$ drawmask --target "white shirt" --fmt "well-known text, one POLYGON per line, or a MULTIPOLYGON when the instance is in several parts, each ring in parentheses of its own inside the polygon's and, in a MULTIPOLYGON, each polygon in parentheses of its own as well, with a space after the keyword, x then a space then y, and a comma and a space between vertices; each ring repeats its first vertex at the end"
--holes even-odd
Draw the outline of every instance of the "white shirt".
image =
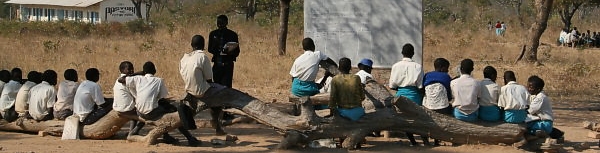
POLYGON ((168 91, 163 81, 163 79, 156 77, 151 74, 147 74, 144 76, 135 76, 126 78, 126 86, 129 88, 133 88, 137 91, 136 95, 135 104, 137 111, 143 114, 148 114, 153 110, 158 107, 158 100, 162 98, 167 98, 168 94, 168 91))
POLYGON ((21 87, 21 84, 18 82, 12 80, 5 84, 0 96, 0 111, 4 112, 11 108, 14 104, 15 103, 17 94, 21 87))
POLYGON ((316 78, 318 71, 319 67, 319 63, 321 60, 325 60, 328 58, 326 55, 319 51, 305 51, 304 53, 297 58, 296 59, 293 64, 289 74, 293 77, 297 78, 302 81, 314 81, 316 78))
POLYGON ((205 80, 213 79, 213 74, 211 66, 210 60, 206 54, 201 50, 197 50, 192 52, 184 54, 180 62, 180 66, 179 71, 184 81, 185 85, 186 92, 194 96, 198 97, 202 97, 203 95, 210 87, 209 83, 205 80))
MULTIPOLYGON (((334 77, 328 77, 326 81, 325 82, 324 86, 319 90, 321 94, 322 93, 329 93, 331 88, 330 89, 331 85, 331 82, 333 78, 334 77)), ((320 83, 324 78, 319 78, 321 79, 317 79, 316 82, 316 83, 320 83)))
POLYGON ((500 95, 498 105, 499 107, 503 107, 506 110, 523 110, 527 109, 528 101, 528 97, 530 96, 527 90, 524 86, 518 84, 514 81, 509 81, 506 85, 502 87, 500 91, 500 95))
POLYGON ((498 84, 497 84, 490 79, 488 78, 484 78, 480 83, 481 87, 480 88, 480 96, 478 100, 480 105, 483 106, 497 106, 498 104, 498 98, 500 93, 498 84))
POLYGON ((52 85, 45 81, 43 81, 43 82, 35 86, 30 89, 29 100, 30 104, 29 109, 29 113, 34 120, 39 120, 44 118, 45 116, 49 114, 49 108, 53 107, 56 100, 56 91, 52 85))
POLYGON ((77 89, 74 99, 73 111, 75 115, 78 115, 81 122, 87 117, 87 115, 93 111, 94 105, 101 105, 105 103, 105 102, 101 88, 96 82, 86 80, 81 83, 77 89))
POLYGON ((368 78, 373 79, 373 76, 365 71, 363 70, 361 70, 357 72, 356 75, 360 77, 361 81, 362 84, 366 84, 367 77, 368 78))
POLYGON ((419 88, 423 88, 422 84, 423 82, 423 73, 422 66, 411 59, 409 58, 403 58, 401 61, 396 63, 392 66, 391 73, 389 81, 389 88, 404 87, 413 86, 419 88))
MULTIPOLYGON (((113 102, 113 106, 112 106, 115 111, 121 112, 125 112, 130 111, 135 109, 135 105, 134 98, 135 89, 128 88, 124 85, 122 83, 118 82, 118 78, 115 82, 113 89, 113 98, 114 98, 113 102)), ((125 74, 120 74, 119 78, 125 76, 125 74)))
POLYGON ((55 104, 54 105, 54 111, 61 111, 69 109, 69 110, 73 110, 73 108, 74 98, 79 85, 77 82, 72 81, 68 80, 65 80, 58 84, 57 100, 55 104))
POLYGON ((15 111, 19 113, 24 113, 28 111, 28 106, 29 102, 28 100, 30 92, 29 94, 29 92, 32 87, 38 84, 35 83, 30 81, 28 81, 24 83, 19 90, 16 97, 15 107, 15 111))
POLYGON ((552 121, 553 117, 552 104, 549 98, 550 97, 547 97, 543 91, 535 95, 531 96, 532 98, 531 102, 530 103, 530 107, 528 110, 529 113, 526 119, 526 123, 527 122, 538 120, 548 120, 552 121))
POLYGON ((462 74, 459 78, 451 81, 451 89, 454 99, 453 103, 453 107, 457 107, 462 113, 466 114, 470 114, 476 111, 479 107, 477 99, 480 93, 481 87, 479 81, 475 80, 471 75, 466 74, 462 74))
POLYGON ((423 99, 423 106, 427 108, 432 110, 436 110, 445 108, 449 106, 449 102, 448 98, 447 91, 444 86, 440 83, 436 83, 428 85, 425 88, 425 95, 423 99))

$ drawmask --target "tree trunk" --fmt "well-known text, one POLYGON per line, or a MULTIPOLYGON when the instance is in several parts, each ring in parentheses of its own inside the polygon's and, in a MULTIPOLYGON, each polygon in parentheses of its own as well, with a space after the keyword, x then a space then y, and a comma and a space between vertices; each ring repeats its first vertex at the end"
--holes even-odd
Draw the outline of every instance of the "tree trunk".
POLYGON ((150 22, 150 17, 151 11, 150 13, 153 3, 155 2, 152 0, 147 0, 145 4, 146 4, 146 15, 145 13, 146 17, 146 21, 149 22, 150 22))
POLYGON ((284 55, 286 52, 286 44, 288 29, 288 24, 290 8, 290 4, 291 0, 280 0, 280 31, 278 47, 278 51, 279 55, 284 55))
POLYGON ((561 17, 561 21, 564 23, 565 27, 565 29, 570 29, 572 24, 572 18, 575 14, 575 13, 583 3, 584 2, 564 2, 566 3, 562 3, 559 10, 559 16, 561 17))
POLYGON ((141 8, 141 4, 143 0, 131 0, 132 4, 133 3, 136 10, 136 12, 135 12, 137 17, 139 18, 137 19, 142 19, 141 8))
POLYGON ((246 20, 254 20, 254 19, 256 12, 256 0, 247 0, 247 4, 246 9, 247 7, 246 16, 246 20))
POLYGON ((529 47, 527 50, 526 57, 526 61, 533 63, 537 62, 537 52, 539 45, 540 41, 540 38, 546 29, 547 27, 547 23, 550 12, 552 8, 552 0, 535 0, 535 5, 537 13, 536 12, 536 17, 535 21, 529 31, 529 37, 527 45, 529 47))

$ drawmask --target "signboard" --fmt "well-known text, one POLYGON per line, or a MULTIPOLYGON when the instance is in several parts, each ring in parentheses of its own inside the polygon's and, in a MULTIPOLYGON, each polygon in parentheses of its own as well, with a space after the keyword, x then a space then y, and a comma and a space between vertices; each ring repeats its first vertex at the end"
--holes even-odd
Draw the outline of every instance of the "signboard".
POLYGON ((103 21, 112 22, 125 22, 134 20, 138 19, 137 15, 136 14, 137 11, 141 11, 142 18, 146 19, 145 18, 146 12, 146 6, 145 4, 141 4, 141 9, 137 10, 132 2, 128 0, 127 1, 119 0, 105 0, 107 1, 103 1, 100 5, 100 10, 101 18, 103 21))
POLYGON ((316 50, 322 51, 335 61, 343 57, 349 57, 354 63, 358 63, 362 58, 368 58, 372 59, 374 63, 373 67, 384 68, 391 68, 392 65, 402 59, 401 51, 404 44, 409 43, 415 47, 415 53, 413 60, 422 64, 423 31, 422 16, 422 0, 304 0, 304 36, 312 38, 315 42, 316 50))

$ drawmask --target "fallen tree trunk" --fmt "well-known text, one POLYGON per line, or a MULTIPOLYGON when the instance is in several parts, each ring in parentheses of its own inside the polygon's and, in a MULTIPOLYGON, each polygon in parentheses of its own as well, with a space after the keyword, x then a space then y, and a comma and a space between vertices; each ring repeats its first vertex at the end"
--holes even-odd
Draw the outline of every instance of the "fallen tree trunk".
MULTIPOLYGON (((493 144, 502 143, 509 144, 517 142, 522 139, 524 129, 518 125, 510 124, 482 125, 459 121, 451 117, 442 115, 419 107, 405 98, 394 98, 384 86, 373 81, 369 81, 365 88, 368 101, 372 107, 366 110, 371 111, 358 121, 353 122, 335 115, 323 118, 316 115, 312 107, 311 99, 307 97, 301 97, 296 101, 301 107, 299 116, 294 116, 279 110, 243 92, 229 88, 218 91, 202 98, 195 108, 196 112, 215 106, 224 106, 238 109, 250 117, 263 124, 273 127, 286 134, 279 148, 286 148, 298 145, 302 146, 307 144, 309 140, 324 138, 342 137, 346 139, 341 146, 345 148, 354 148, 370 132, 382 130, 395 130, 406 131, 430 136, 442 140, 457 143, 484 143, 493 144)), ((143 121, 135 115, 125 115, 112 112, 93 125, 85 126, 84 137, 94 139, 103 139, 112 136, 128 121, 132 119, 143 121)), ((145 142, 151 144, 156 143, 156 139, 166 132, 176 129, 181 123, 177 113, 170 113, 155 121, 145 121, 149 125, 156 126, 145 136, 136 136, 128 138, 128 140, 145 142)), ((8 123, 0 123, 0 130, 27 131, 47 131, 62 124, 57 121, 49 121, 47 122, 30 122, 21 127, 15 127, 8 123)))

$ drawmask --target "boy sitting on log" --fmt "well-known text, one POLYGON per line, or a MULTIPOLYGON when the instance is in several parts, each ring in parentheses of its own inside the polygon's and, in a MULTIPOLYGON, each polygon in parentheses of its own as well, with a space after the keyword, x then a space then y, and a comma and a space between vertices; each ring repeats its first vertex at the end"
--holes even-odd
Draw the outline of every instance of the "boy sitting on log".
POLYGON ((99 84, 96 83, 99 81, 100 75, 99 70, 95 68, 91 68, 86 71, 85 75, 87 80, 83 81, 78 87, 75 94, 74 98, 73 111, 75 116, 76 114, 79 118, 79 121, 84 125, 88 125, 93 124, 109 112, 112 108, 110 102, 106 102, 99 84))
POLYGON ((37 121, 41 121, 52 120, 54 116, 53 111, 54 104, 56 101, 56 91, 54 88, 57 82, 57 73, 52 70, 46 70, 41 77, 43 81, 39 84, 35 86, 30 89, 29 100, 30 105, 29 108, 29 113, 33 119, 37 121))
MULTIPOLYGON (((448 73, 450 64, 449 61, 443 58, 438 58, 434 60, 434 65, 435 71, 429 72, 424 75, 424 81, 423 86, 425 86, 425 95, 423 99, 423 106, 428 109, 436 112, 442 114, 448 115, 452 115, 452 108, 449 103, 452 98, 450 86, 450 83, 452 79, 448 73)), ((423 138, 423 141, 426 145, 429 142, 428 137, 424 136, 420 136, 423 138)), ((440 144, 440 140, 434 138, 434 145, 439 146, 440 144)))
POLYGON ((57 96, 57 100, 55 104, 54 105, 54 115, 55 119, 61 120, 65 120, 65 119, 73 114, 73 109, 74 99, 78 86, 79 88, 78 78, 78 74, 76 70, 72 69, 69 69, 65 70, 64 75, 65 80, 61 82, 58 86, 57 96))
POLYGON ((19 118, 23 118, 22 120, 26 118, 30 118, 29 111, 29 101, 30 89, 36 85, 42 82, 42 74, 36 71, 30 71, 27 76, 27 80, 21 87, 16 97, 15 108, 15 110, 18 114, 19 118))
POLYGON ((504 122, 517 124, 524 123, 527 116, 528 100, 529 94, 527 88, 521 85, 517 84, 515 75, 513 71, 506 71, 504 74, 504 79, 505 85, 501 88, 500 92, 500 96, 498 104, 499 107, 504 110, 504 122))
POLYGON ((331 113, 336 113, 345 118, 349 119, 353 121, 356 121, 366 114, 363 107, 362 109, 362 102, 365 98, 365 95, 362 83, 360 77, 356 75, 350 74, 351 67, 351 63, 350 59, 344 57, 339 60, 339 69, 341 73, 337 75, 332 79, 331 84, 331 89, 329 106, 331 113))
POLYGON ((552 134, 551 133, 553 130, 553 117, 552 104, 550 98, 542 91, 545 85, 544 80, 535 75, 528 78, 528 82, 527 89, 532 96, 530 100, 530 106, 528 110, 528 114, 526 120, 528 130, 529 134, 536 135, 536 136, 552 134))
POLYGON ((499 88, 498 84, 496 84, 497 72, 495 68, 491 66, 486 66, 483 71, 484 79, 480 83, 481 87, 479 101, 478 99, 480 105, 479 110, 479 119, 484 121, 495 122, 500 120, 500 110, 498 106, 499 88))
POLYGON ((470 75, 474 68, 474 62, 470 59, 466 59, 461 61, 460 69, 461 73, 460 77, 451 81, 451 89, 453 94, 454 100, 452 104, 454 108, 454 115, 457 119, 468 122, 473 122, 477 121, 479 105, 477 99, 479 96, 481 88, 479 81, 476 80, 470 75))
POLYGON ((1 91, 0 100, 0 113, 3 119, 9 122, 13 122, 14 121, 18 118, 18 114, 15 110, 15 105, 16 97, 22 85, 21 82, 22 77, 22 73, 21 69, 17 68, 13 68, 10 73, 10 75, 12 79, 6 83, 3 87, 3 90, 1 91))

